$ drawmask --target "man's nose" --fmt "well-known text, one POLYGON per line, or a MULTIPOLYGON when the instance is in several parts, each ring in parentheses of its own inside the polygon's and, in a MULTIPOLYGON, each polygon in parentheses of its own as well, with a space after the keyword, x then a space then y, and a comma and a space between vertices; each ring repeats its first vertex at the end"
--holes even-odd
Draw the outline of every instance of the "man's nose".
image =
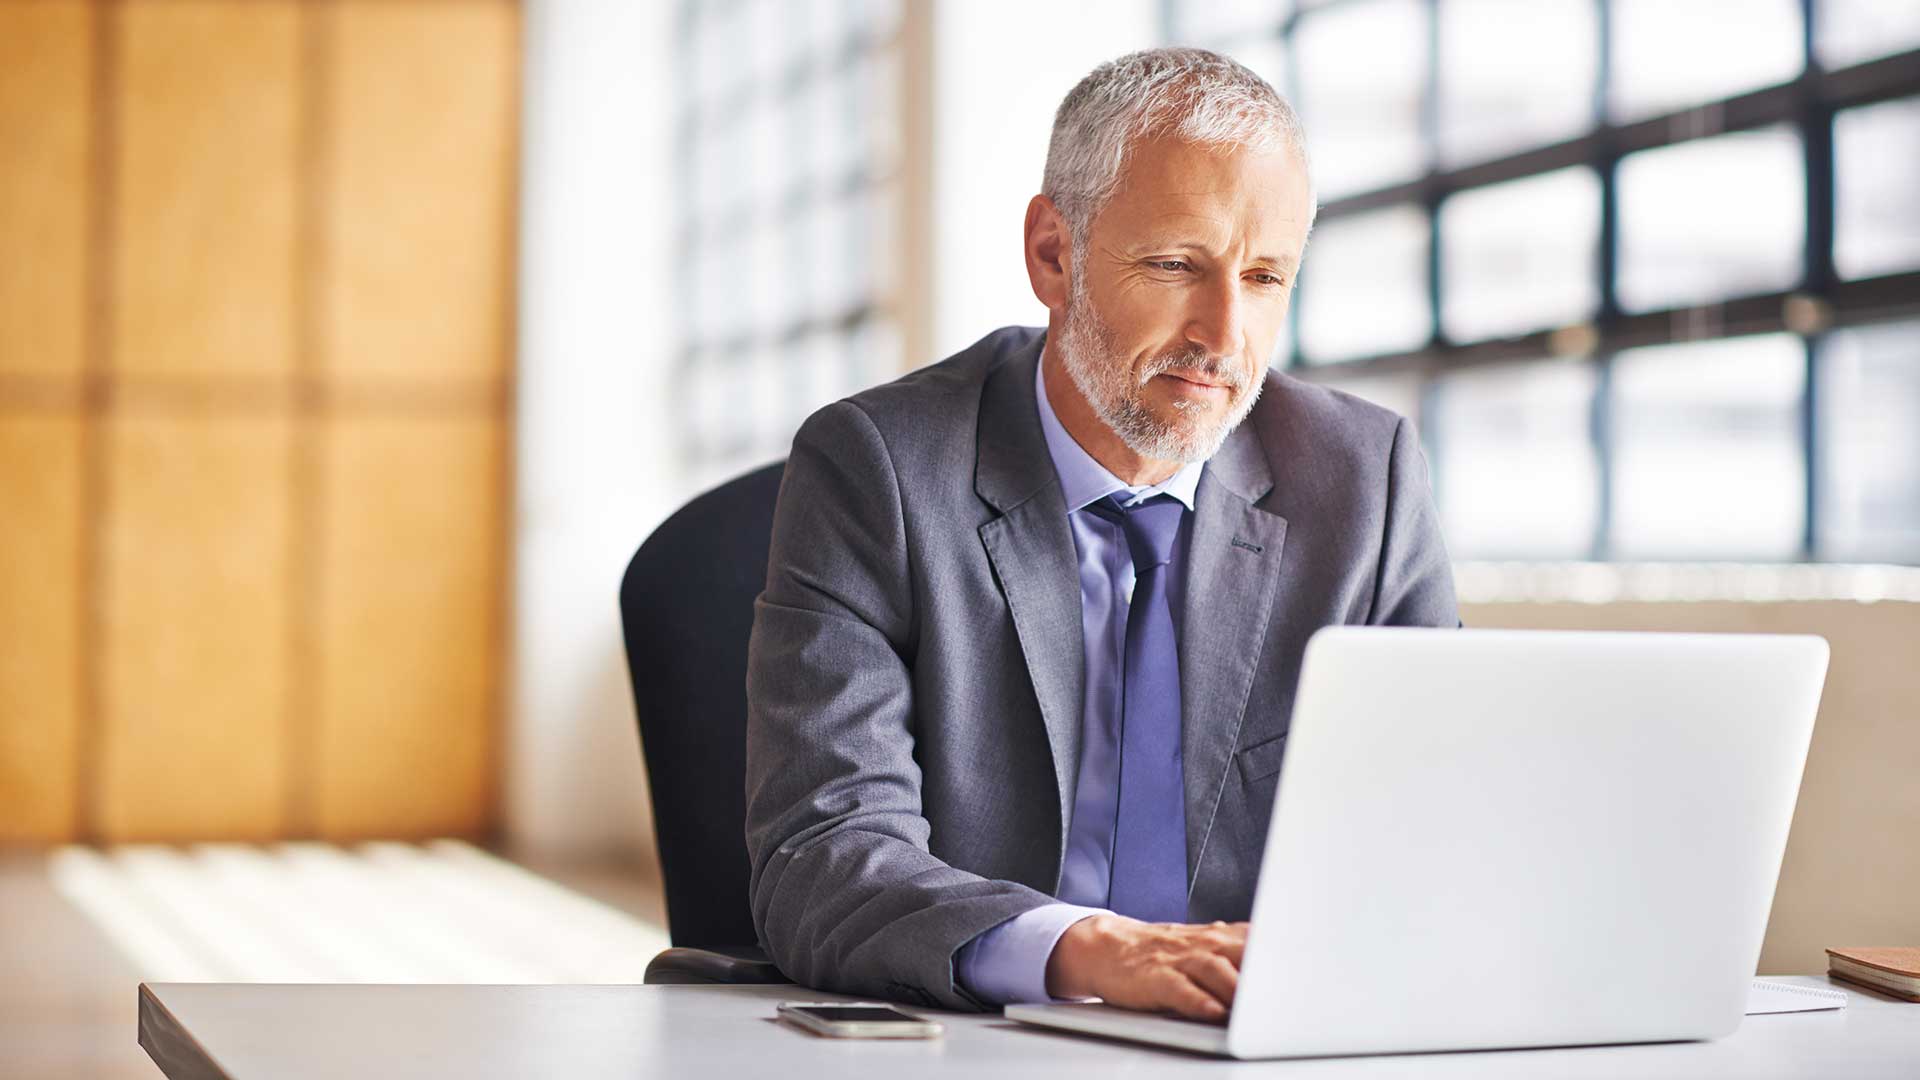
POLYGON ((1243 338, 1244 300, 1238 282, 1230 277, 1210 281, 1194 292, 1185 333, 1187 339, 1203 348, 1212 356, 1233 356, 1242 351, 1243 338))

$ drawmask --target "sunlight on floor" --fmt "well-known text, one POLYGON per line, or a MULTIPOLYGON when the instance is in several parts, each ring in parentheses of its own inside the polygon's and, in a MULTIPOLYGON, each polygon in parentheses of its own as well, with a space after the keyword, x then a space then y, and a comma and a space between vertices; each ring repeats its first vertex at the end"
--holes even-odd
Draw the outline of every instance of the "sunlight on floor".
POLYGON ((55 888, 96 923, 147 981, 470 983, 639 983, 649 959, 668 945, 666 932, 463 842, 437 841, 424 844, 374 843, 348 848, 321 844, 68 847, 51 854, 49 869, 55 888))

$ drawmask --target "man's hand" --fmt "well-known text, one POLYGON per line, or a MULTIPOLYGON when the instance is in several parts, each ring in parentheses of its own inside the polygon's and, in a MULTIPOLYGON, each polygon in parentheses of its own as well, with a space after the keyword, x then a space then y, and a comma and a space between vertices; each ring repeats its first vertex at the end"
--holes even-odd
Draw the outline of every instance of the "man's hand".
POLYGON ((1088 917, 1070 927, 1057 943, 1046 965, 1046 988, 1055 997, 1100 997, 1110 1004, 1137 1010, 1171 1012, 1196 1020, 1224 1022, 1234 997, 1249 924, 1217 922, 1205 925, 1147 923, 1115 914, 1088 917))

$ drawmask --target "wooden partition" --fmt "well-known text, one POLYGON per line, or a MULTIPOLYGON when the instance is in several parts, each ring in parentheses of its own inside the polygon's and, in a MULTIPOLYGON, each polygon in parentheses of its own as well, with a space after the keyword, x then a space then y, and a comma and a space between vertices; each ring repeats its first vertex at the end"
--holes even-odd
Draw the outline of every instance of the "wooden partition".
POLYGON ((512 0, 0 0, 0 551, 0 841, 485 835, 497 817, 510 462, 520 11, 512 0))

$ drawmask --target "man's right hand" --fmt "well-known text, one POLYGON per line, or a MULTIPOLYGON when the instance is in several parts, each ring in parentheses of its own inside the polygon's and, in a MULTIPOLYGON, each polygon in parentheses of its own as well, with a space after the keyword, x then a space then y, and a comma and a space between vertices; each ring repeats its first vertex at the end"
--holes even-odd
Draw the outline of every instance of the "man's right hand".
POLYGON ((1203 925, 1148 923, 1118 915, 1097 915, 1076 922, 1060 937, 1046 965, 1046 989, 1057 998, 1098 997, 1113 1005, 1136 1010, 1170 1012, 1195 1020, 1223 1022, 1233 1001, 1249 924, 1217 922, 1203 925))

